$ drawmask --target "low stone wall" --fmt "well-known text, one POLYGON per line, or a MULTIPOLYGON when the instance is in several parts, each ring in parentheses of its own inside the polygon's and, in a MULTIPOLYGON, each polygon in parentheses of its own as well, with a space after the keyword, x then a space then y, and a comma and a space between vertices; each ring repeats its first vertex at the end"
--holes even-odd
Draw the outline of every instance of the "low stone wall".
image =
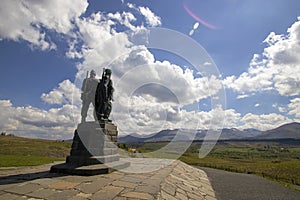
POLYGON ((198 169, 176 160, 174 167, 171 172, 164 180, 161 185, 161 188, 159 193, 157 199, 171 200, 175 199, 182 200, 194 199, 197 200, 204 199, 211 200, 216 199, 215 194, 210 183, 206 174, 203 170, 198 169))

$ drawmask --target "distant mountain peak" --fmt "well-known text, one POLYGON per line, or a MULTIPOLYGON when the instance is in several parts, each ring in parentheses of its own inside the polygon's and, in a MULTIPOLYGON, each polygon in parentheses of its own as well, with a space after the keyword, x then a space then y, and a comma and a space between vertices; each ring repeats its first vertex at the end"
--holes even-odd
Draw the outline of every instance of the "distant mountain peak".
MULTIPOLYGON (((296 122, 292 122, 294 123, 285 124, 273 129, 266 131, 261 131, 253 128, 243 129, 245 130, 240 130, 236 128, 223 128, 219 140, 244 139, 284 139, 282 138, 290 139, 300 139, 300 123, 296 122)), ((150 142, 171 141, 174 139, 178 141, 186 140, 203 140, 207 134, 208 130, 204 130, 178 129, 171 130, 167 129, 148 135, 140 135, 136 133, 131 135, 124 136, 119 137, 119 142, 150 142)))

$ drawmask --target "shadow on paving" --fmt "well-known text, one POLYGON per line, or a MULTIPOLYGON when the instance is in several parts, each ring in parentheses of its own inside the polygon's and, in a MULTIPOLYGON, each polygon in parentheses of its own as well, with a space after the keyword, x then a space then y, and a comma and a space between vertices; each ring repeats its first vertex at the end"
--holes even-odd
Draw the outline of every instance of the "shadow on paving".
POLYGON ((21 183, 38 179, 49 178, 62 177, 67 175, 65 174, 50 173, 48 169, 47 171, 36 172, 28 173, 24 173, 11 175, 5 176, 0 175, 0 185, 4 185, 11 184, 21 183))

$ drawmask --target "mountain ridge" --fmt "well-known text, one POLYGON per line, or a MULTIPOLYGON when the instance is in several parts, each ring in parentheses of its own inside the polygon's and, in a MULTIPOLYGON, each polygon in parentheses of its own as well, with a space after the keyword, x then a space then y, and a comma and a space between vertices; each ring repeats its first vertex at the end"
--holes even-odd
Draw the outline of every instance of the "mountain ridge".
MULTIPOLYGON (((234 128, 223 128, 220 137, 217 139, 222 140, 247 139, 251 140, 256 139, 300 139, 300 123, 296 122, 285 124, 280 126, 276 128, 265 131, 261 131, 257 129, 252 129, 254 128, 241 130, 234 128)), ((133 135, 119 136, 118 141, 120 143, 124 143, 147 142, 167 142, 172 140, 175 141, 203 140, 207 134, 208 130, 198 130, 180 129, 176 129, 172 130, 168 129, 166 130, 162 130, 156 133, 151 134, 149 137, 134 137, 140 135, 136 133, 133 135), (194 135, 196 137, 191 137, 194 135)), ((216 132, 217 135, 220 132, 216 132)))

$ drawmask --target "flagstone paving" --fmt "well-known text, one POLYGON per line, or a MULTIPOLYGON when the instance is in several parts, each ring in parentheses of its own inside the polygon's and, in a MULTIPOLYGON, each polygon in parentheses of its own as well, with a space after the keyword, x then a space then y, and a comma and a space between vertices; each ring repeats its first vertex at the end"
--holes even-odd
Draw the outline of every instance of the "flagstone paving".
POLYGON ((59 199, 82 200, 86 199, 95 200, 107 200, 111 199, 116 200, 146 199, 175 200, 183 200, 187 199, 196 200, 212 200, 216 198, 210 182, 205 172, 199 169, 190 166, 180 161, 175 160, 138 158, 127 158, 126 161, 130 162, 132 166, 120 171, 115 171, 109 174, 105 174, 92 176, 74 176, 61 174, 49 173, 49 170, 52 164, 33 167, 2 169, 0 171, 0 200, 29 199, 33 200, 42 199, 48 200, 55 199, 59 199))

